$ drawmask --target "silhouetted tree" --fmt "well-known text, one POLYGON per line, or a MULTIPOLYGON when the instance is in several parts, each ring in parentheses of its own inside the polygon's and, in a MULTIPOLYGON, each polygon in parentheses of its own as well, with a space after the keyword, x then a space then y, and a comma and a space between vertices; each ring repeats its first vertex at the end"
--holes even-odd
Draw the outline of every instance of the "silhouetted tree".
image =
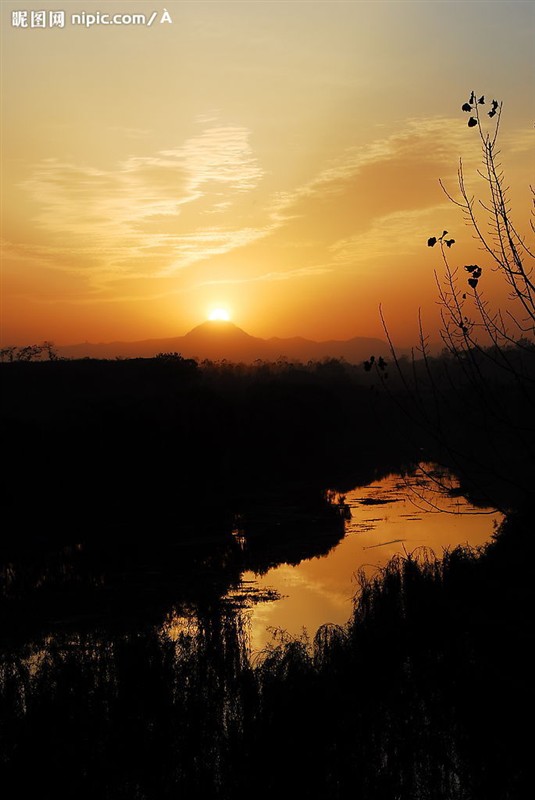
POLYGON ((484 95, 476 99, 473 91, 470 100, 462 106, 462 110, 472 112, 468 126, 477 128, 481 140, 483 167, 478 173, 486 180, 488 197, 477 201, 466 186, 462 158, 459 163, 458 180, 460 199, 455 199, 440 181, 442 187, 449 200, 460 208, 465 219, 479 241, 487 263, 484 269, 492 268, 497 271, 510 289, 510 296, 514 303, 514 311, 493 310, 485 299, 479 287, 484 268, 476 264, 464 266, 466 284, 461 283, 461 268, 451 266, 447 252, 454 243, 455 239, 446 239, 447 230, 439 238, 431 237, 427 243, 431 247, 438 243, 441 248, 445 271, 442 281, 437 278, 442 309, 442 337, 448 350, 456 355, 489 343, 501 348, 511 345, 519 345, 526 336, 535 335, 535 284, 532 277, 535 254, 528 246, 524 237, 518 233, 513 222, 507 187, 497 148, 502 103, 494 100, 488 115, 493 121, 491 130, 485 130, 480 108, 485 102, 484 95), (466 308, 471 302, 475 308, 471 315, 466 308), (479 334, 484 334, 485 341, 481 342, 479 334), (483 221, 479 216, 483 211, 483 221))
POLYGON ((534 430, 532 420, 535 403, 535 284, 533 278, 534 251, 513 224, 507 186, 499 158, 498 141, 502 103, 494 99, 488 112, 491 128, 487 129, 482 110, 486 98, 472 93, 461 109, 470 115, 468 127, 477 130, 481 140, 482 167, 478 172, 486 183, 486 197, 479 199, 469 193, 461 158, 458 170, 459 199, 455 199, 440 180, 441 185, 448 198, 458 208, 480 244, 484 260, 481 264, 453 264, 455 238, 446 230, 427 239, 427 246, 440 248, 443 267, 443 276, 435 272, 442 323, 440 332, 445 348, 445 358, 432 359, 427 338, 420 319, 419 364, 413 358, 412 371, 403 370, 383 317, 383 322, 398 373, 406 392, 408 412, 433 434, 455 467, 470 465, 480 477, 480 486, 495 479, 503 486, 508 486, 517 500, 519 495, 529 495, 531 480, 527 468, 535 454, 534 430), (495 308, 487 301, 481 288, 485 274, 490 268, 497 272, 509 290, 510 309, 495 308))
POLYGON ((35 344, 33 345, 29 345, 24 347, 20 347, 16 353, 15 358, 18 361, 31 361, 37 359, 41 355, 42 351, 42 346, 35 344))
POLYGON ((0 349, 0 361, 3 362, 5 361, 12 362, 14 361, 17 348, 16 346, 7 346, 7 347, 0 349))
POLYGON ((41 349, 41 352, 46 352, 47 356, 50 361, 56 361, 59 357, 57 351, 53 342, 46 340, 40 345, 41 349))

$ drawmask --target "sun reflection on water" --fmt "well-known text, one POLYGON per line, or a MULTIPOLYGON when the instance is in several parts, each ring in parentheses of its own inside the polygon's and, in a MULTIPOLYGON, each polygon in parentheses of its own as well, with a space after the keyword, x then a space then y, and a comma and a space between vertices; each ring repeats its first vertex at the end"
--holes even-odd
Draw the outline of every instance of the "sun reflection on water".
POLYGON ((325 623, 345 624, 349 618, 358 586, 356 575, 360 569, 370 574, 384 566, 393 556, 425 548, 440 557, 446 549, 461 545, 479 546, 487 543, 503 516, 492 509, 475 507, 459 493, 459 484, 451 474, 430 465, 423 465, 422 470, 413 475, 404 476, 398 473, 346 493, 344 499, 352 515, 345 523, 345 537, 326 555, 304 560, 297 565, 281 564, 261 576, 249 571, 243 574, 243 582, 258 592, 271 590, 277 593, 278 599, 256 603, 245 612, 249 615, 252 652, 262 649, 271 641, 271 629, 283 628, 293 635, 300 636, 304 627, 312 637, 319 626, 325 623))

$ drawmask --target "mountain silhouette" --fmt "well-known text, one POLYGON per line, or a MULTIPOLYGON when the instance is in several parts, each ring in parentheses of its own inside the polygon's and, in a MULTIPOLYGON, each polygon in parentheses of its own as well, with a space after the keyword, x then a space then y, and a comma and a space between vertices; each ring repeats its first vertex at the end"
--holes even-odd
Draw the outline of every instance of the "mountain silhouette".
POLYGON ((356 337, 346 340, 313 341, 301 337, 264 339, 250 335, 233 323, 225 321, 206 321, 192 329, 185 336, 128 342, 119 341, 107 343, 84 343, 58 347, 59 356, 70 358, 112 358, 153 357, 161 352, 178 352, 184 357, 191 358, 252 363, 257 360, 274 361, 284 358, 306 362, 328 358, 342 358, 351 363, 359 363, 373 355, 390 355, 387 342, 376 338, 356 337))
POLYGON ((247 362, 264 357, 265 340, 251 336, 233 323, 228 321, 207 321, 190 330, 182 339, 181 351, 183 355, 190 357, 208 358, 217 360, 226 359, 234 361, 243 361, 247 362))

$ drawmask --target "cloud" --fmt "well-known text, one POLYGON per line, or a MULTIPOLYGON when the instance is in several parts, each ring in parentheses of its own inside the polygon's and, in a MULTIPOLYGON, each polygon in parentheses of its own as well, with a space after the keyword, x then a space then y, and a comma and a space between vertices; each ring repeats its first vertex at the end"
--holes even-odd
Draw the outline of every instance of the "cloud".
POLYGON ((377 218, 369 228, 361 233, 337 241, 329 248, 332 255, 334 264, 343 266, 369 262, 379 259, 385 261, 392 258, 421 252, 430 231, 434 231, 437 226, 435 220, 442 219, 451 206, 447 202, 439 205, 408 211, 394 212, 377 218))
POLYGON ((291 280, 297 278, 309 277, 321 275, 331 272, 333 268, 326 266, 308 266, 306 267, 296 268, 285 271, 275 271, 255 276, 239 278, 220 279, 202 282, 199 286, 230 284, 242 284, 254 282, 266 282, 291 280))
MULTIPOLYGON (((460 238, 464 223, 458 209, 448 201, 439 184, 440 177, 454 194, 457 187, 457 170, 461 153, 465 174, 476 192, 485 193, 486 187, 477 172, 481 164, 481 141, 479 135, 468 129, 464 118, 409 118, 393 133, 361 146, 349 148, 321 168, 309 181, 291 191, 279 193, 273 201, 272 214, 284 226, 274 234, 280 242, 284 236, 286 248, 301 248, 300 261, 304 262, 314 248, 314 259, 334 271, 347 270, 355 265, 376 264, 378 259, 390 259, 400 255, 416 254, 431 231, 458 216, 457 237, 460 238)), ((516 141, 518 150, 523 150, 525 139, 521 132, 511 132, 507 141, 516 141)))
POLYGON ((366 170, 378 165, 406 163, 431 164, 435 170, 445 165, 451 170, 456 170, 458 154, 464 149, 468 154, 467 159, 471 161, 480 153, 480 142, 473 137, 467 139, 465 127, 461 124, 463 120, 435 117, 434 118, 412 119, 405 120, 398 131, 390 135, 360 146, 349 148, 337 158, 327 165, 311 180, 294 191, 279 194, 274 207, 282 218, 291 219, 299 215, 294 208, 302 199, 310 199, 320 195, 322 199, 340 196, 347 188, 348 183, 353 181, 366 170))
POLYGON ((47 159, 36 165, 31 176, 22 185, 38 209, 33 219, 35 247, 44 261, 57 268, 87 273, 101 281, 106 278, 164 276, 195 263, 251 242, 269 232, 270 226, 248 224, 247 214, 236 215, 244 197, 258 186, 264 174, 249 145, 249 131, 243 127, 218 125, 211 127, 177 147, 146 156, 131 156, 108 170, 51 159, 47 159), (207 215, 217 215, 217 224, 206 225, 207 215))
MULTIPOLYGON (((169 279, 196 264, 199 272, 182 283, 182 291, 194 285, 259 283, 311 277, 417 251, 422 235, 442 224, 447 203, 437 181, 442 177, 451 191, 456 189, 458 157, 462 154, 466 174, 474 175, 481 158, 480 137, 466 127, 465 118, 410 118, 389 135, 381 134, 363 145, 349 148, 311 172, 308 180, 288 190, 267 195, 264 170, 250 144, 250 131, 243 126, 219 124, 214 114, 196 121, 205 128, 179 145, 143 155, 131 155, 108 169, 51 159, 41 161, 22 185, 37 209, 25 244, 10 243, 11 257, 84 277, 89 295, 102 297, 108 292, 127 298, 132 289, 120 290, 119 282, 145 280, 147 296, 159 292, 163 285, 151 286, 148 281, 169 279), (211 281, 215 261, 225 277, 211 281), (240 261, 229 255, 240 249, 240 261)), ((526 131, 508 133, 505 139, 509 151, 525 154, 528 141, 526 131)), ((129 131, 134 138, 142 130, 129 131)))

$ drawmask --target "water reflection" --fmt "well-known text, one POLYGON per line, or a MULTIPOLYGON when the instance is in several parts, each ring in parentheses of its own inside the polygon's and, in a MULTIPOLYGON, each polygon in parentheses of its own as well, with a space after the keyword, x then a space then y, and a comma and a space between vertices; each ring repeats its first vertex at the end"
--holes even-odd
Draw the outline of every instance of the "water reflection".
POLYGON ((361 568, 370 573, 385 565, 394 555, 424 547, 441 556, 444 550, 462 544, 477 546, 488 541, 502 515, 490 509, 476 507, 460 494, 459 485, 454 476, 434 465, 426 464, 413 475, 396 473, 346 493, 344 499, 351 512, 344 538, 326 554, 304 560, 297 564, 281 564, 260 575, 251 569, 243 574, 244 590, 248 587, 256 592, 274 592, 277 599, 255 605, 249 610, 252 651, 262 650, 272 638, 272 629, 283 628, 293 635, 300 635, 304 627, 312 637, 318 627, 324 623, 345 624, 351 613, 353 600, 357 587, 356 574, 361 568))
MULTIPOLYGON (((110 619, 60 620, 20 642, 5 636, 0 657, 0 784, 17 786, 16 793, 52 799, 169 800, 180 797, 228 800, 252 794, 259 800, 279 795, 346 800, 356 797, 452 800, 529 796, 524 789, 529 742, 513 715, 531 684, 530 662, 524 651, 530 611, 518 601, 531 595, 532 582, 516 578, 529 556, 519 566, 513 531, 482 561, 469 552, 458 552, 441 565, 410 560, 392 568, 387 582, 370 582, 367 598, 347 628, 323 627, 308 648, 280 634, 264 658, 251 660, 249 642, 253 616, 284 605, 285 599, 274 603, 259 579, 238 585, 235 566, 251 559, 251 524, 228 536, 241 541, 192 556, 187 562, 197 587, 196 594, 180 584, 180 572, 164 571, 163 552, 158 562, 143 560, 143 592, 136 605, 110 619), (166 588, 143 616, 142 607, 163 575, 166 588), (257 599, 256 608, 243 610, 239 594, 257 599), (227 565, 226 580, 212 580, 227 565), (157 577, 144 584, 158 564, 157 577)), ((426 500, 426 488, 413 476, 407 484, 398 474, 347 493, 345 500, 353 513, 338 547, 340 516, 317 516, 316 543, 297 536, 302 551, 317 555, 300 563, 296 544, 285 551, 294 564, 278 567, 288 577, 299 627, 315 613, 318 623, 340 611, 342 623, 349 617, 353 573, 360 562, 372 569, 399 548, 486 541, 496 515, 458 515, 467 505, 453 485, 447 495, 428 494, 429 514, 414 507, 426 500), (453 513, 438 513, 434 507, 445 502, 453 513)), ((258 565, 264 565, 263 546, 257 545, 258 565)), ((62 584, 73 598, 71 578, 62 584)), ((104 595, 111 606, 118 590, 104 595)), ((128 606, 133 595, 131 586, 124 597, 128 606)), ((282 626, 292 628, 288 615, 282 626)))

